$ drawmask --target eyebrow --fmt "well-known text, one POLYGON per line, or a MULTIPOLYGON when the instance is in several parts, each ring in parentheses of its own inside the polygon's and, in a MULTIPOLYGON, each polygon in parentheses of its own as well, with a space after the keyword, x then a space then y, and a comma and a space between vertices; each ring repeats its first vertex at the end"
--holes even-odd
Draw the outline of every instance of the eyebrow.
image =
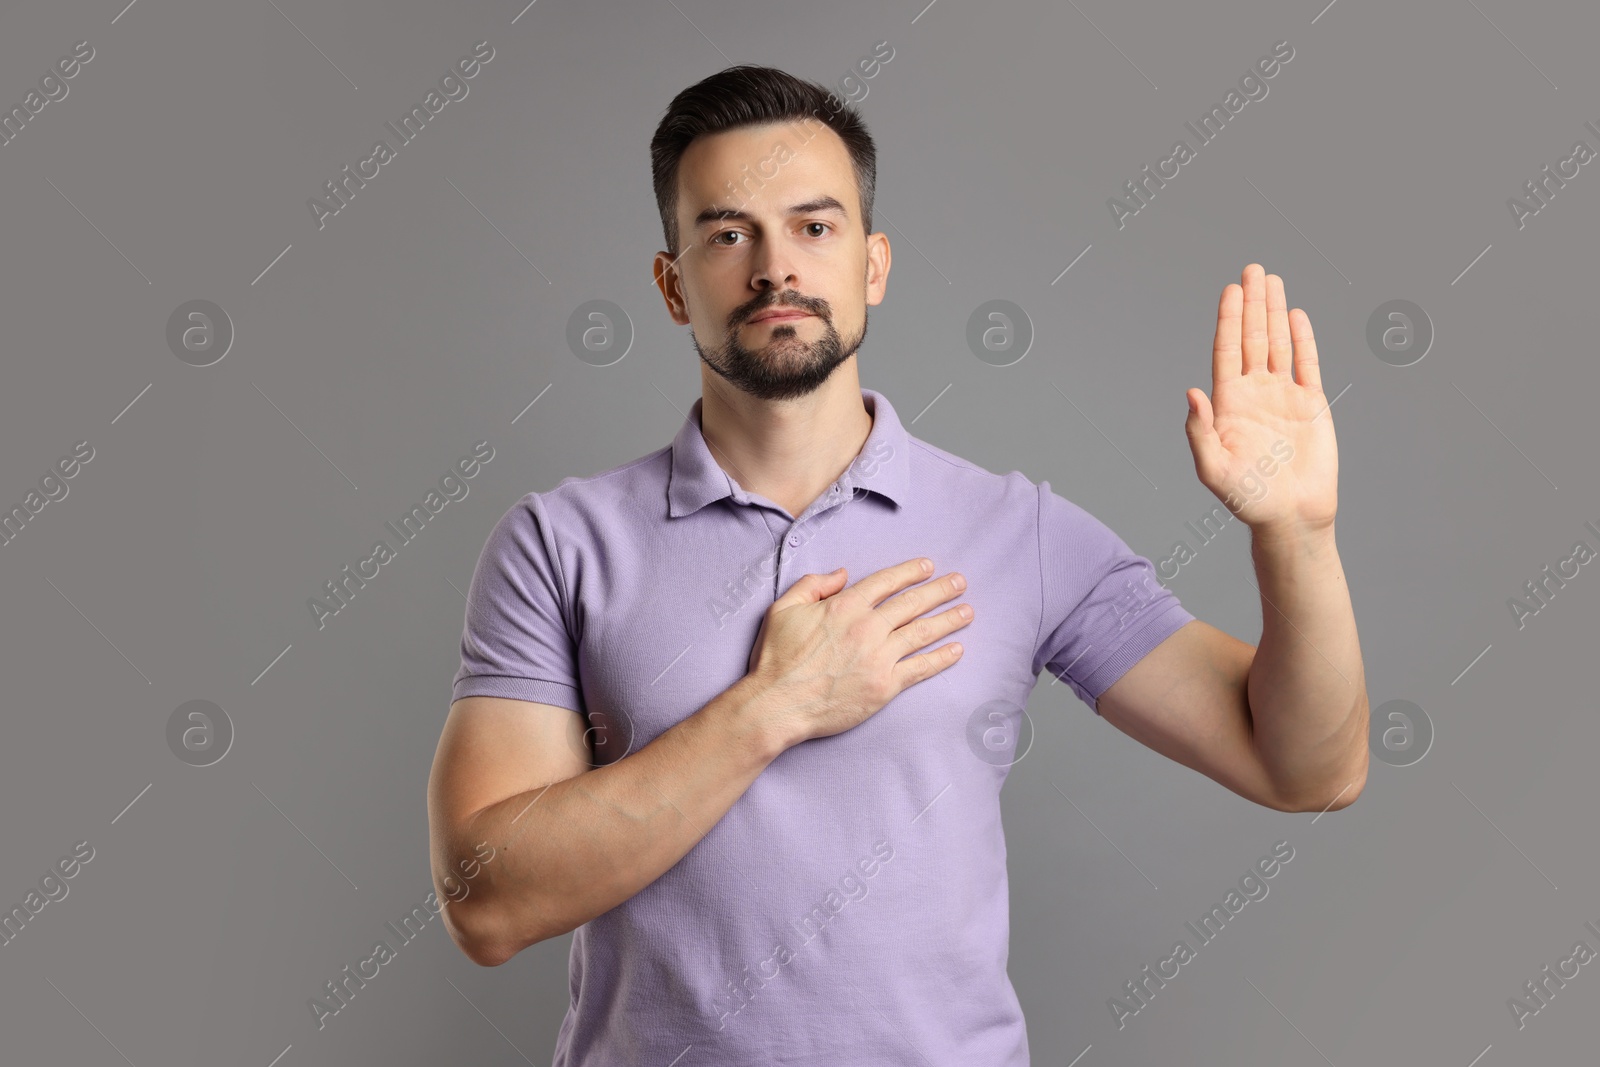
MULTIPOLYGON (((697 230, 709 224, 733 220, 745 222, 754 222, 754 217, 747 212, 734 208, 718 208, 714 206, 703 210, 695 217, 694 226, 697 230)), ((812 200, 790 206, 787 211, 790 216, 828 211, 835 212, 848 219, 849 213, 842 203, 832 196, 822 196, 812 200)))

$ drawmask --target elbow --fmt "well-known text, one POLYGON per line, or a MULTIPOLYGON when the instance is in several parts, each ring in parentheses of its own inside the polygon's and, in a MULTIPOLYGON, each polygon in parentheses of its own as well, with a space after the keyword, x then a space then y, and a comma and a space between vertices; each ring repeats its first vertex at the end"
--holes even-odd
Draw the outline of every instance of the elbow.
POLYGON ((1340 810, 1351 805, 1361 795, 1367 780, 1370 763, 1370 756, 1365 729, 1363 730, 1359 744, 1352 747, 1350 763, 1344 774, 1332 781, 1323 791, 1323 796, 1332 796, 1332 802, 1316 810, 1340 810))
POLYGON ((1353 804, 1360 794, 1360 786, 1352 784, 1341 791, 1327 790, 1317 796, 1280 806, 1278 810, 1294 813, 1323 813, 1341 810, 1353 804), (1326 800, 1330 796, 1334 798, 1330 801, 1326 800))
POLYGON ((1326 755, 1322 768, 1312 773, 1302 766, 1296 774, 1271 766, 1258 753, 1257 758, 1261 779, 1258 802, 1271 809, 1288 813, 1324 813, 1349 807, 1362 793, 1367 780, 1370 762, 1367 716, 1364 711, 1365 697, 1360 701, 1364 712, 1346 728, 1336 750, 1326 755))
POLYGON ((480 967, 489 968, 499 967, 514 957, 526 945, 516 946, 504 940, 479 937, 474 939, 457 939, 456 943, 466 957, 480 967))
POLYGON ((452 929, 452 938, 464 955, 476 965, 486 968, 499 967, 515 955, 515 951, 509 951, 501 940, 486 936, 480 932, 470 934, 458 933, 452 929))
POLYGON ((1363 746, 1357 765, 1345 773, 1312 789, 1275 797, 1267 806, 1287 813, 1323 813, 1347 808, 1356 801, 1362 792, 1367 779, 1368 765, 1367 751, 1363 746))
POLYGON ((493 912, 485 907, 487 902, 479 897, 470 907, 464 906, 465 900, 450 903, 445 910, 446 928, 452 940, 465 956, 480 967, 500 967, 533 941, 516 945, 504 933, 493 912))
POLYGON ((498 967, 511 957, 507 954, 491 951, 488 943, 468 939, 452 931, 450 937, 459 950, 472 962, 481 967, 498 967))
POLYGON ((478 943, 472 943, 462 944, 458 942, 464 954, 475 964, 481 967, 490 968, 499 967, 513 957, 516 953, 501 950, 497 947, 478 943))

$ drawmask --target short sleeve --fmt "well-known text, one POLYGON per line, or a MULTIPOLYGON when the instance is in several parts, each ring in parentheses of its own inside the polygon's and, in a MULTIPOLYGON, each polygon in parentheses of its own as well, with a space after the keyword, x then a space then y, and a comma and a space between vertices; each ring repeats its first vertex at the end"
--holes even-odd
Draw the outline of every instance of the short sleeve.
POLYGON ((1042 614, 1033 668, 1036 675, 1046 669, 1069 686, 1098 714, 1099 696, 1154 647, 1193 618, 1171 591, 1158 582, 1152 561, 1133 552, 1115 532, 1079 506, 1051 491, 1047 480, 1039 484, 1039 561, 1042 580, 1042 614))
POLYGON ((498 696, 565 707, 582 713, 585 709, 577 670, 576 647, 567 622, 569 604, 556 543, 544 501, 532 492, 513 505, 495 524, 479 557, 469 589, 461 645, 461 664, 453 680, 452 702, 467 696, 498 696))

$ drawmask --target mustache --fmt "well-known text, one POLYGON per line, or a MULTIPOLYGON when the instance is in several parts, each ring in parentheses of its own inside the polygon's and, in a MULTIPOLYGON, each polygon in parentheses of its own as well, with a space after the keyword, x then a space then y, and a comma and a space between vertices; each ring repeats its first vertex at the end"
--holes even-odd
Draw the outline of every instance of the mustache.
POLYGON ((808 313, 826 319, 830 317, 827 302, 818 299, 791 294, 781 298, 761 298, 739 309, 734 315, 730 325, 736 326, 749 321, 759 314, 775 308, 783 308, 808 313))

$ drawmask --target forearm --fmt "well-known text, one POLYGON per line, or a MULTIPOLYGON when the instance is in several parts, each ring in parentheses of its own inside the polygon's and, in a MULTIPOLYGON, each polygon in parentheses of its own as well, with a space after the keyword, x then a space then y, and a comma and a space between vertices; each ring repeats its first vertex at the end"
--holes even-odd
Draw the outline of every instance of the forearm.
POLYGON ((487 841, 497 849, 493 861, 483 865, 464 900, 449 905, 455 921, 479 947, 484 962, 501 963, 529 945, 569 931, 635 895, 679 861, 702 838, 786 746, 770 729, 773 694, 744 679, 627 757, 571 778, 506 798, 475 813, 462 831, 461 841, 487 841))
POLYGON ((1331 526, 1322 534, 1283 536, 1253 535, 1251 551, 1262 601, 1263 631, 1248 677, 1247 690, 1255 750, 1282 795, 1294 806, 1340 808, 1351 802, 1364 784, 1367 766, 1368 701, 1354 613, 1331 526))

